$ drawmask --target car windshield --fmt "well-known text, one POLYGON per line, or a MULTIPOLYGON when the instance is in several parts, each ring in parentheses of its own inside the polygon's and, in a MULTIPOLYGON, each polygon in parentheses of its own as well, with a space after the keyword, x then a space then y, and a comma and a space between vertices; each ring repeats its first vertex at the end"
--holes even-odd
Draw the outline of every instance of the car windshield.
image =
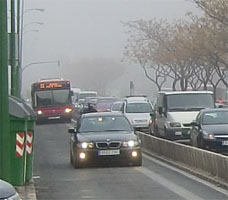
POLYGON ((70 92, 67 88, 67 90, 55 90, 41 91, 37 91, 36 93, 36 97, 35 106, 40 107, 57 106, 71 104, 71 101, 70 92))
POLYGON ((81 99, 85 99, 87 97, 95 97, 98 95, 95 93, 79 93, 78 98, 81 99))
POLYGON ((227 111, 222 111, 206 112, 203 116, 203 123, 201 124, 206 125, 221 124, 228 124, 228 111, 226 110, 227 111))
POLYGON ((114 103, 112 106, 112 111, 121 111, 121 108, 123 104, 122 102, 118 103, 114 103))
POLYGON ((82 119, 81 124, 79 130, 80 133, 93 132, 115 131, 130 131, 132 130, 131 126, 126 118, 122 116, 94 116, 92 117, 86 117, 82 119))
POLYGON ((126 113, 151 113, 152 111, 152 107, 149 103, 145 102, 147 103, 127 103, 126 108, 126 113))
POLYGON ((183 111, 190 110, 188 111, 200 110, 203 108, 212 108, 214 107, 214 103, 213 96, 210 94, 193 94, 189 94, 183 93, 185 94, 177 94, 167 95, 167 102, 168 110, 171 111, 180 111, 185 110, 183 111))

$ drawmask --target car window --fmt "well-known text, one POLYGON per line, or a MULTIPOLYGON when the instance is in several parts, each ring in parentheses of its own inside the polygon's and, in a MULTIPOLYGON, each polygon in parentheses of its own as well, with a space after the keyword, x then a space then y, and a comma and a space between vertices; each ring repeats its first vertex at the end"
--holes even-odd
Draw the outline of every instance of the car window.
POLYGON ((112 107, 112 111, 121 111, 122 105, 124 103, 114 103, 112 107))
POLYGON ((218 112, 214 111, 216 112, 208 112, 204 114, 203 119, 203 123, 204 125, 217 124, 228 124, 228 111, 216 111, 218 112))
POLYGON ((112 131, 118 130, 116 131, 131 131, 132 129, 132 128, 128 121, 125 117, 121 116, 96 116, 94 117, 86 117, 82 119, 80 129, 79 127, 79 131, 80 133, 93 132, 112 131))
POLYGON ((152 111, 152 107, 150 103, 127 103, 126 106, 126 113, 151 113, 152 111))

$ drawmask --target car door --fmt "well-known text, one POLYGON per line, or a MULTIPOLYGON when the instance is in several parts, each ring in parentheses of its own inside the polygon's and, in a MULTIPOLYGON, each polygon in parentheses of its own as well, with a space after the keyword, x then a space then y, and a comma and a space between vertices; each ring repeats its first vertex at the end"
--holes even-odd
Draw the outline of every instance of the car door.
POLYGON ((190 131, 190 136, 192 144, 192 145, 197 147, 198 145, 198 139, 200 132, 201 128, 200 130, 201 124, 202 115, 200 112, 197 116, 195 122, 199 125, 197 126, 192 126, 191 133, 190 131))

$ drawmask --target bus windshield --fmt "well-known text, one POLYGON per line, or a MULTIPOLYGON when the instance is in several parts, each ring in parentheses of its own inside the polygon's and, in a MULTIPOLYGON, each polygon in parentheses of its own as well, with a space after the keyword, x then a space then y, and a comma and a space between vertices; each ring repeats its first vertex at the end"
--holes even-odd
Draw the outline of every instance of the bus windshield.
POLYGON ((71 98, 69 89, 63 89, 61 90, 55 90, 37 91, 35 93, 35 99, 36 99, 35 103, 35 107, 43 107, 54 106, 58 106, 62 105, 71 104, 71 98))

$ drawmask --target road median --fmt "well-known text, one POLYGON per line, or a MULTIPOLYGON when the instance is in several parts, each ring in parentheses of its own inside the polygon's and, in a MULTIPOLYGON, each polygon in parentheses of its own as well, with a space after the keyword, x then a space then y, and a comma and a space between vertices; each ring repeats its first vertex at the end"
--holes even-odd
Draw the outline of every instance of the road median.
POLYGON ((137 134, 140 138, 142 142, 142 147, 143 151, 152 155, 177 167, 189 172, 202 178, 209 181, 221 186, 226 189, 228 189, 228 156, 221 155, 213 152, 211 152, 183 144, 175 143, 174 142, 159 138, 141 132, 137 132, 137 134))

